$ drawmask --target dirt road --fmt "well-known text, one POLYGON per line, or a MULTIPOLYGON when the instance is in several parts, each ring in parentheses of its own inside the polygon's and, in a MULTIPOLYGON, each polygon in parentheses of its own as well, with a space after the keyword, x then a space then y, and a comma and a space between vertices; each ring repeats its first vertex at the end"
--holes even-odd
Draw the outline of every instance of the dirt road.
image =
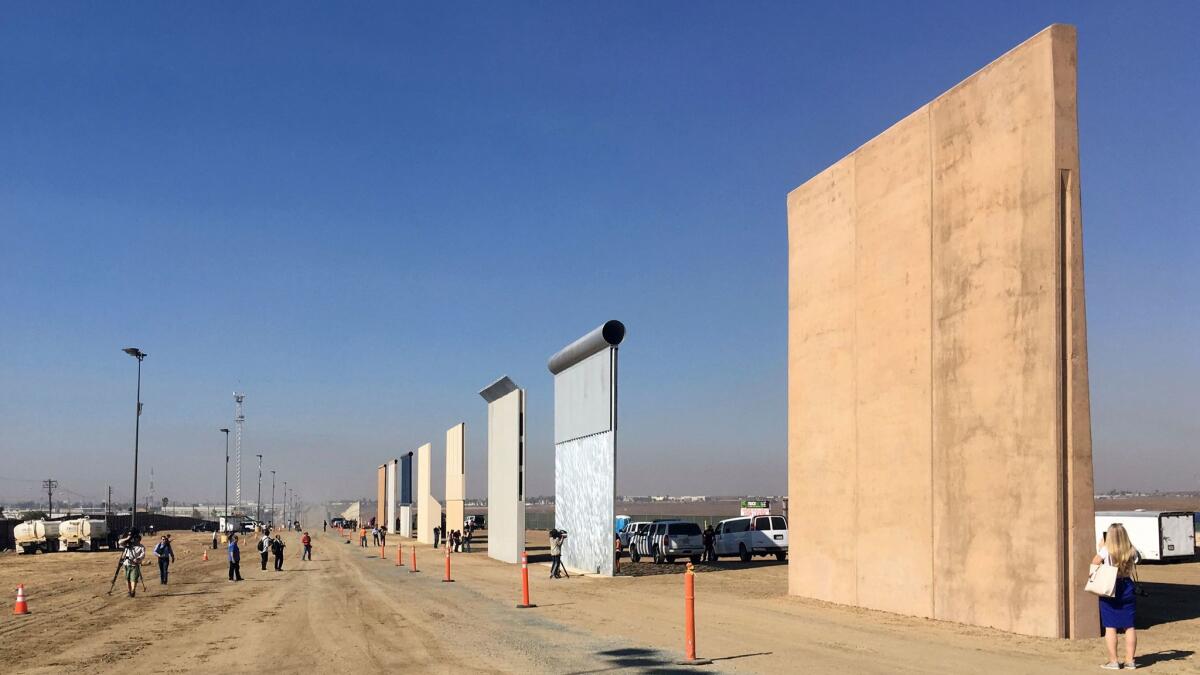
MULTIPOLYGON (((223 551, 209 551, 210 562, 200 561, 208 536, 177 532, 177 560, 169 586, 159 586, 155 568, 146 567, 148 591, 131 600, 118 590, 107 596, 116 554, 0 555, 0 589, 26 583, 32 616, 0 615, 0 670, 7 672, 250 672, 254 671, 365 672, 405 669, 417 672, 675 672, 674 660, 682 656, 681 576, 670 574, 609 579, 579 577, 551 582, 543 565, 531 565, 532 599, 539 608, 519 611, 518 568, 488 560, 483 552, 453 556, 454 583, 441 583, 443 556, 418 545, 419 574, 409 573, 409 543, 405 542, 404 567, 396 566, 393 545, 381 561, 378 549, 365 549, 331 535, 314 534, 316 560, 300 562, 298 535, 290 532, 284 572, 260 571, 252 543, 244 545, 243 583, 229 583, 223 551)), ((1099 641, 1075 642, 1019 637, 988 630, 894 616, 784 597, 786 567, 773 561, 697 575, 698 646, 700 654, 716 660, 708 672, 965 673, 969 672, 1032 673, 1094 672, 1103 657, 1099 641)), ((1199 672, 1193 650, 1200 641, 1200 564, 1143 568, 1159 604, 1148 608, 1154 625, 1141 633, 1143 660, 1156 673, 1199 672)))

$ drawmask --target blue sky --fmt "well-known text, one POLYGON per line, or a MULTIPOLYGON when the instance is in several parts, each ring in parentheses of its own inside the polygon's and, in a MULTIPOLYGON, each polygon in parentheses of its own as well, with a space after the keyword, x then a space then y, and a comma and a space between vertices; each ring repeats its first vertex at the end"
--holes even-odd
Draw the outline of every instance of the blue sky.
POLYGON ((607 318, 624 320, 619 490, 624 493, 782 493, 785 489, 786 192, 1051 22, 1076 23, 1080 40, 1079 109, 1097 488, 1198 488, 1200 260, 1197 5, 1109 3, 921 3, 916 10, 883 3, 821 9, 796 3, 462 3, 437 11, 412 5, 284 3, 179 5, 7 4, 0 19, 0 377, 0 499, 37 498, 40 478, 54 476, 71 493, 99 497, 108 483, 129 497, 135 362, 119 350, 130 344, 145 349, 142 494, 153 466, 157 495, 185 502, 219 497, 224 445, 218 427, 231 425, 234 388, 247 391, 246 464, 258 453, 308 499, 371 493, 374 466, 430 440, 441 449, 446 427, 468 422, 468 493, 484 496, 485 406, 475 392, 504 373, 529 390, 530 493, 553 492, 550 353, 607 318))

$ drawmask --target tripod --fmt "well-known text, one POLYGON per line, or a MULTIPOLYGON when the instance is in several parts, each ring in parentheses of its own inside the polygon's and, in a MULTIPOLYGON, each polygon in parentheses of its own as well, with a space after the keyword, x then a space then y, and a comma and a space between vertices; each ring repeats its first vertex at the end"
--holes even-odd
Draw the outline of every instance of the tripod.
MULTIPOLYGON (((124 565, 125 557, 123 553, 121 558, 117 562, 116 568, 110 585, 110 588, 107 594, 111 595, 115 587, 115 583, 121 572, 124 565)), ((144 578, 139 569, 138 579, 141 583, 143 592, 148 592, 144 582, 144 578)))

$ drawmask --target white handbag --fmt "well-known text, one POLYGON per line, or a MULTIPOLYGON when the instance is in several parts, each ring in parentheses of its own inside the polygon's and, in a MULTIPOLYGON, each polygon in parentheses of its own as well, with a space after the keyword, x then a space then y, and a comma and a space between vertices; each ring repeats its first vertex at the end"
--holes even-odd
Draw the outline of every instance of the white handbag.
POLYGON ((1118 570, 1117 567, 1106 564, 1091 565, 1089 577, 1085 587, 1086 591, 1099 596, 1108 597, 1114 597, 1118 570))

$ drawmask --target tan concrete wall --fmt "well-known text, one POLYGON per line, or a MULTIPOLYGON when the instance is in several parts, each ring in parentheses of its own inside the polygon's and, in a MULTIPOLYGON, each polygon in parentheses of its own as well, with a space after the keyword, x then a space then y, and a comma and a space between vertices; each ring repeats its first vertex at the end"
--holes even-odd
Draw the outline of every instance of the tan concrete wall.
POLYGON ((459 423, 446 431, 446 490, 445 494, 446 526, 448 530, 462 530, 465 518, 465 423, 459 423))
POLYGON ((816 598, 1045 636, 1095 635, 1095 602, 1079 593, 1091 553, 1091 468, 1075 111, 1075 33, 1071 27, 1054 26, 1036 35, 789 194, 789 488, 793 547, 806 553, 789 558, 789 591, 816 598))

